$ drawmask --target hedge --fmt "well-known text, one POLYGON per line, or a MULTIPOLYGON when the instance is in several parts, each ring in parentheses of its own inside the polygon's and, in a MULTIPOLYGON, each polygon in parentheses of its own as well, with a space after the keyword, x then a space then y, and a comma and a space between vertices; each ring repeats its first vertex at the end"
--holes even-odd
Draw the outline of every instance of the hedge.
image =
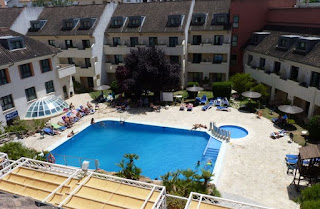
POLYGON ((197 82, 188 82, 187 85, 187 87, 199 86, 199 83, 197 82))
POLYGON ((314 140, 319 141, 320 139, 320 115, 315 115, 317 116, 312 117, 308 125, 308 129, 309 133, 311 139, 314 140))
POLYGON ((212 89, 213 95, 215 98, 220 97, 227 97, 225 98, 230 99, 232 87, 232 83, 228 81, 223 81, 225 82, 214 82, 212 85, 212 89))

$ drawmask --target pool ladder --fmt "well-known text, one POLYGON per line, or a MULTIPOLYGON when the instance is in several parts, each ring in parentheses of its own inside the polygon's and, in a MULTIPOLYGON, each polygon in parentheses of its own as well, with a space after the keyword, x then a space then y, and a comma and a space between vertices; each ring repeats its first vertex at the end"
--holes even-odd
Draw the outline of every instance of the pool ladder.
POLYGON ((125 123, 125 119, 124 118, 120 118, 119 122, 120 124, 124 124, 125 123))

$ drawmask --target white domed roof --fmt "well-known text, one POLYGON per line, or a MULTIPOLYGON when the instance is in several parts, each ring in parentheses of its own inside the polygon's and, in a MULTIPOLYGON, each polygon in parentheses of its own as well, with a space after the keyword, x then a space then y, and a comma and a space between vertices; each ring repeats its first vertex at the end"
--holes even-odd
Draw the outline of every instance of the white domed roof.
POLYGON ((42 118, 51 117, 60 113, 63 112, 63 109, 68 107, 68 104, 63 100, 62 99, 55 96, 49 96, 51 97, 47 97, 41 98, 31 104, 28 109, 25 117, 26 119, 37 118, 42 118))

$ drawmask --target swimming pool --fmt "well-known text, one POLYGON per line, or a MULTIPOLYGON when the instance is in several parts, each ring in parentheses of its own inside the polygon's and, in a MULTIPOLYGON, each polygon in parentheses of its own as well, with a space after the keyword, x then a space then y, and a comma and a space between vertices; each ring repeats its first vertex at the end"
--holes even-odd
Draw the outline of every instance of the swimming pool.
POLYGON ((245 129, 239 126, 230 125, 226 125, 218 127, 224 130, 230 131, 231 135, 231 138, 235 139, 240 138, 242 138, 248 135, 248 131, 245 129))
MULTIPOLYGON (((201 165, 205 165, 209 157, 202 155, 207 145, 210 136, 204 132, 164 127, 138 124, 126 122, 122 124, 117 121, 103 121, 90 126, 52 151, 56 159, 56 163, 65 164, 62 155, 74 156, 99 160, 100 168, 109 171, 119 171, 119 167, 115 164, 120 162, 125 153, 136 153, 140 158, 136 163, 142 170, 142 175, 147 176, 153 179, 158 178, 167 172, 179 169, 195 169, 198 160, 201 160, 201 165)), ((221 145, 220 141, 214 139, 214 146, 216 150, 215 155, 209 156, 213 165, 205 168, 212 171, 221 145)), ((76 159, 72 160, 68 159, 68 165, 79 166, 79 160, 76 159)), ((94 168, 93 162, 90 162, 90 168, 94 168)))

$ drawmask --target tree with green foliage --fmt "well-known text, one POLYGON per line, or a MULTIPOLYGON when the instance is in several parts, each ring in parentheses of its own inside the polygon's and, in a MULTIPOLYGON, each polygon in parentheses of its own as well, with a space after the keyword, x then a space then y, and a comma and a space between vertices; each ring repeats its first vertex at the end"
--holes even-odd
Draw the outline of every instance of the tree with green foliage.
POLYGON ((301 204, 300 208, 303 209, 319 209, 320 207, 320 183, 319 183, 305 189, 301 192, 301 197, 298 198, 298 202, 301 204))
POLYGON ((315 115, 317 116, 313 116, 310 121, 309 120, 308 127, 309 135, 311 139, 316 141, 320 141, 320 115, 315 115))
POLYGON ((259 92, 261 95, 260 101, 264 103, 266 103, 268 100, 270 93, 269 95, 268 88, 263 84, 261 83, 257 85, 252 88, 251 90, 255 92, 259 92))
POLYGON ((200 86, 199 83, 200 82, 188 82, 187 85, 187 87, 200 86))
POLYGON ((248 91, 252 88, 254 84, 254 80, 251 78, 250 74, 242 73, 238 73, 234 75, 230 78, 230 80, 232 83, 232 88, 236 91, 241 95, 244 92, 248 91))
POLYGON ((22 120, 15 120, 12 125, 6 126, 4 128, 6 133, 7 132, 26 132, 31 128, 27 125, 26 121, 22 120))
POLYGON ((139 160, 139 156, 136 154, 125 154, 124 157, 119 164, 115 164, 121 168, 121 169, 116 175, 120 177, 123 177, 128 179, 139 180, 141 172, 141 169, 139 168, 135 165, 134 160, 139 160))
POLYGON ((37 0, 33 2, 33 6, 38 7, 53 6, 53 7, 58 6, 71 6, 73 2, 72 0, 37 0))
POLYGON ((0 147, 0 152, 3 152, 8 154, 9 159, 13 160, 17 160, 22 157, 25 157, 40 160, 45 161, 46 159, 45 155, 49 152, 44 152, 43 151, 44 155, 38 155, 42 152, 39 152, 34 149, 28 148, 23 145, 19 142, 9 142, 0 147))
POLYGON ((225 82, 214 82, 212 85, 212 89, 213 95, 215 98, 220 97, 227 97, 227 99, 230 99, 232 88, 232 83, 228 81, 223 81, 225 82))

